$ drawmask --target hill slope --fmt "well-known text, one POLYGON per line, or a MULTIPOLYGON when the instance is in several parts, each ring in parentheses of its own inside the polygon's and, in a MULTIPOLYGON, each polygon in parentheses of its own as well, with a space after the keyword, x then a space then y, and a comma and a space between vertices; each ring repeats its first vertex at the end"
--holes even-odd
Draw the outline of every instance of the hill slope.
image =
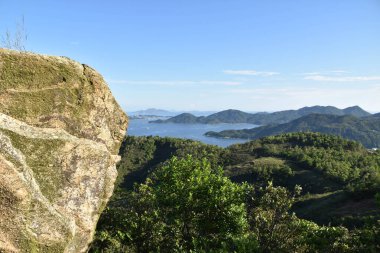
POLYGON ((270 113, 257 113, 253 114, 231 109, 212 114, 206 117, 197 117, 188 113, 184 113, 168 119, 166 120, 151 121, 155 123, 176 123, 193 124, 197 123, 204 124, 231 123, 248 123, 262 125, 287 123, 288 122, 306 115, 318 113, 318 114, 345 115, 351 115, 361 117, 369 116, 370 114, 357 106, 341 109, 331 106, 315 106, 311 107, 306 107, 296 110, 289 110, 270 113))
POLYGON ((147 176, 169 160, 172 156, 185 157, 190 154, 195 159, 207 158, 213 165, 222 165, 226 176, 236 183, 247 182, 258 187, 264 186, 271 180, 275 186, 284 186, 289 190, 293 190, 296 185, 301 185, 302 193, 293 209, 297 216, 322 225, 343 225, 350 229, 363 227, 365 222, 375 223, 380 217, 380 211, 375 202, 374 193, 380 190, 380 183, 377 178, 380 170, 380 152, 370 152, 358 143, 337 137, 315 133, 294 133, 260 139, 243 144, 234 145, 224 149, 194 141, 171 138, 149 137, 126 137, 120 152, 122 158, 118 166, 118 176, 113 197, 108 205, 107 212, 103 213, 97 228, 99 241, 103 242, 102 232, 115 233, 119 225, 115 220, 128 206, 128 193, 133 187, 133 182, 142 183, 147 176))
POLYGON ((292 121, 288 123, 275 125, 263 126, 257 128, 238 130, 227 130, 219 132, 209 132, 205 133, 206 136, 224 138, 256 139, 267 136, 293 132, 317 132, 336 135, 349 139, 357 141, 361 143, 368 148, 379 147, 380 145, 380 117, 372 116, 360 118, 352 116, 339 116, 333 115, 311 114, 292 121))

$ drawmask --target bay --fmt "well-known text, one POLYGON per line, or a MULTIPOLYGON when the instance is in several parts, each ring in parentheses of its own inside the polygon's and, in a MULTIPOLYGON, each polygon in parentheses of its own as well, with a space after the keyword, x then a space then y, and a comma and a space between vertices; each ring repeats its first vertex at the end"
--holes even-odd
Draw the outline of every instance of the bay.
POLYGON ((246 142, 248 140, 242 139, 223 139, 204 136, 204 133, 211 131, 220 131, 234 129, 234 130, 252 128, 257 127, 257 125, 249 124, 245 123, 229 124, 225 123, 219 124, 188 124, 166 123, 162 124, 158 123, 149 123, 149 119, 131 119, 129 122, 129 126, 127 132, 128 135, 133 136, 151 136, 170 137, 190 139, 200 141, 207 144, 216 145, 223 147, 226 147, 233 144, 246 142))

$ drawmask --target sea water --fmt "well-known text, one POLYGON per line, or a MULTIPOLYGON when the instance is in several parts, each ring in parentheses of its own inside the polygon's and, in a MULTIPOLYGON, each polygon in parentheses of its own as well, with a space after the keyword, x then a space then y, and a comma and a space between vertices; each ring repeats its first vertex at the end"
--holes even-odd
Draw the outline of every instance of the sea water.
POLYGON ((243 143, 248 140, 242 139, 226 139, 203 136, 205 132, 212 131, 234 130, 252 128, 259 126, 257 125, 242 123, 230 124, 226 123, 218 124, 189 124, 167 123, 149 123, 149 119, 130 119, 127 134, 131 136, 152 136, 169 137, 182 138, 196 140, 200 141, 207 144, 217 145, 223 147, 238 143, 243 143))

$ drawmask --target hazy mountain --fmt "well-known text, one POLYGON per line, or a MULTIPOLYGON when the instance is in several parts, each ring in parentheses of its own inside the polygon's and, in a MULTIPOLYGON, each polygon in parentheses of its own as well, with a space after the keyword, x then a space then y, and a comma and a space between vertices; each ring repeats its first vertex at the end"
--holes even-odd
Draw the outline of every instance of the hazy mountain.
POLYGON ((150 116, 152 115, 157 116, 161 116, 172 117, 179 114, 178 112, 174 112, 161 109, 149 108, 149 109, 137 111, 127 113, 129 114, 127 115, 134 116, 150 116))
POLYGON ((203 116, 208 116, 217 112, 218 111, 185 111, 181 112, 178 112, 178 114, 183 113, 188 113, 193 114, 193 115, 198 117, 203 116))
POLYGON ((149 109, 142 110, 130 112, 126 113, 130 116, 156 116, 169 117, 173 117, 177 115, 185 113, 189 113, 193 115, 198 117, 203 116, 207 116, 211 114, 215 113, 215 111, 172 111, 160 109, 153 108, 149 108, 149 109))
POLYGON ((361 117, 372 115, 357 106, 341 109, 331 106, 314 106, 312 107, 306 107, 296 110, 288 110, 270 113, 248 113, 237 110, 227 110, 212 114, 205 117, 197 117, 193 115, 189 115, 189 113, 181 114, 166 120, 158 120, 152 122, 159 123, 180 123, 191 124, 198 123, 205 124, 228 123, 248 123, 262 125, 286 123, 306 115, 314 114, 345 115, 351 115, 361 117))
POLYGON ((350 107, 343 109, 343 112, 347 115, 353 115, 358 117, 362 117, 369 116, 372 114, 364 110, 358 106, 352 106, 354 107, 350 107))
MULTIPOLYGON (((176 116, 169 119, 170 121, 170 123, 182 123, 186 124, 197 123, 198 120, 204 118, 203 116, 199 117, 197 117, 190 113, 183 113, 181 114, 176 116)), ((158 121, 153 121, 159 123, 166 121, 168 120, 156 120, 158 121)))
POLYGON ((345 138, 361 142, 365 146, 369 148, 380 147, 380 119, 379 115, 374 115, 361 118, 349 115, 340 116, 336 115, 310 114, 287 123, 281 124, 262 126, 257 128, 238 130, 227 130, 219 132, 207 132, 205 135, 213 137, 228 138, 257 139, 266 136, 292 132, 305 132, 305 131, 326 133, 341 136, 345 138))

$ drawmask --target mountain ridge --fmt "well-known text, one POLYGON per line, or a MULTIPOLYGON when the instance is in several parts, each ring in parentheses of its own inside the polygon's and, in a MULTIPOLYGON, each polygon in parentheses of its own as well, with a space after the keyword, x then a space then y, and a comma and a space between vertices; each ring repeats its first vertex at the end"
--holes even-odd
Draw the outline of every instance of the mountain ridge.
POLYGON ((351 115, 345 115, 341 116, 337 115, 311 114, 294 120, 287 123, 262 126, 256 128, 239 130, 227 130, 219 132, 206 132, 205 135, 210 137, 227 138, 237 138, 255 140, 267 136, 275 135, 284 133, 301 132, 320 132, 320 133, 337 135, 342 137, 360 142, 368 148, 380 147, 380 117, 377 115, 373 115, 359 118, 351 115))
POLYGON ((238 110, 230 109, 222 111, 206 116, 197 117, 189 113, 183 113, 171 118, 164 120, 160 120, 150 121, 153 123, 172 123, 195 124, 207 124, 230 123, 248 123, 260 125, 277 124, 286 123, 306 115, 316 113, 320 114, 343 115, 351 115, 359 117, 364 117, 372 115, 358 106, 354 106, 341 109, 331 106, 313 106, 311 107, 304 107, 297 110, 287 110, 270 113, 249 113, 238 110))

